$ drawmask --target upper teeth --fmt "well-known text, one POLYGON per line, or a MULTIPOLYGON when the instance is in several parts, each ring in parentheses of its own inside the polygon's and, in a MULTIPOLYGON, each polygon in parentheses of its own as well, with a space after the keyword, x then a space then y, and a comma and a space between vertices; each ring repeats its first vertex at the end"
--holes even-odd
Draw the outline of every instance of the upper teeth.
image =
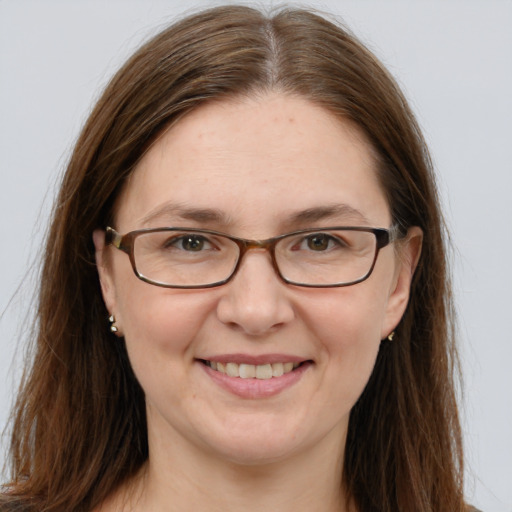
POLYGON ((277 363, 257 365, 247 364, 239 364, 232 362, 224 363, 211 361, 207 361, 207 364, 213 369, 222 373, 226 374, 230 377, 269 379, 273 377, 278 377, 290 372, 299 366, 299 363, 285 362, 287 363, 277 363))

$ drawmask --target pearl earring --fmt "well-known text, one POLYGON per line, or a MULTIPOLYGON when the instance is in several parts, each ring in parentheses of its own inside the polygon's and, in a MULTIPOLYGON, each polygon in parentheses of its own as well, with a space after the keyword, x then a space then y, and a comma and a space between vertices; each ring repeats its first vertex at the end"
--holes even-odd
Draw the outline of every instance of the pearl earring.
POLYGON ((116 320, 114 315, 110 315, 109 318, 109 322, 111 323, 110 327, 110 331, 114 333, 118 332, 118 328, 116 324, 115 325, 116 320))

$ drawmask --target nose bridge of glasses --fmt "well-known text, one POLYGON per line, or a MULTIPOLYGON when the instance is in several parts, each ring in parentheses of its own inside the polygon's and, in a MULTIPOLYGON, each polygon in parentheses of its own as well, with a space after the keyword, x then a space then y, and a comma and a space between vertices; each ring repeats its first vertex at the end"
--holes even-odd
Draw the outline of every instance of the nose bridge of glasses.
POLYGON ((274 247, 276 243, 277 239, 271 238, 272 239, 260 240, 238 239, 237 242, 240 250, 240 254, 239 258, 242 259, 246 252, 253 250, 258 250, 261 252, 269 252, 274 259, 274 247))
POLYGON ((244 257, 248 251, 255 251, 263 253, 268 252, 270 256, 271 264, 275 271, 279 274, 279 273, 275 259, 274 248, 277 241, 276 239, 257 240, 239 239, 238 238, 237 243, 239 247, 239 255, 237 268, 241 265, 244 257))

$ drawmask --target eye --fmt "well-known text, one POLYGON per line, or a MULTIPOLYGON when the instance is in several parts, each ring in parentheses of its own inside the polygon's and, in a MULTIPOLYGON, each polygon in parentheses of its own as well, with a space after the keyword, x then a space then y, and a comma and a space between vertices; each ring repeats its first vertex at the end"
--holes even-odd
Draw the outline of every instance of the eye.
POLYGON ((326 233, 315 233, 304 238, 300 245, 299 249, 304 249, 306 248, 312 251, 319 252, 326 251, 334 248, 335 247, 344 247, 342 241, 326 233))
POLYGON ((181 236, 172 238, 167 242, 167 246, 175 248, 189 252, 199 252, 213 248, 211 244, 207 238, 201 235, 193 234, 187 234, 181 236))
POLYGON ((316 234, 310 236, 306 238, 307 247, 314 251, 323 251, 329 248, 329 245, 331 241, 331 238, 324 234, 316 234))

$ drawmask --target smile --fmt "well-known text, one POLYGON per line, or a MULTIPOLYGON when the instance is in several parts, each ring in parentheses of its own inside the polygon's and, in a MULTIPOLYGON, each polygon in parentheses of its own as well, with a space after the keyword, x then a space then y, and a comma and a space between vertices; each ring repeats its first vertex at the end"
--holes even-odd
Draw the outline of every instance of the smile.
POLYGON ((244 379, 255 379, 266 380, 281 376, 290 372, 299 367, 301 363, 293 362, 284 362, 261 364, 257 365, 231 362, 224 363, 212 361, 204 361, 205 364, 214 370, 230 377, 238 377, 244 379))

